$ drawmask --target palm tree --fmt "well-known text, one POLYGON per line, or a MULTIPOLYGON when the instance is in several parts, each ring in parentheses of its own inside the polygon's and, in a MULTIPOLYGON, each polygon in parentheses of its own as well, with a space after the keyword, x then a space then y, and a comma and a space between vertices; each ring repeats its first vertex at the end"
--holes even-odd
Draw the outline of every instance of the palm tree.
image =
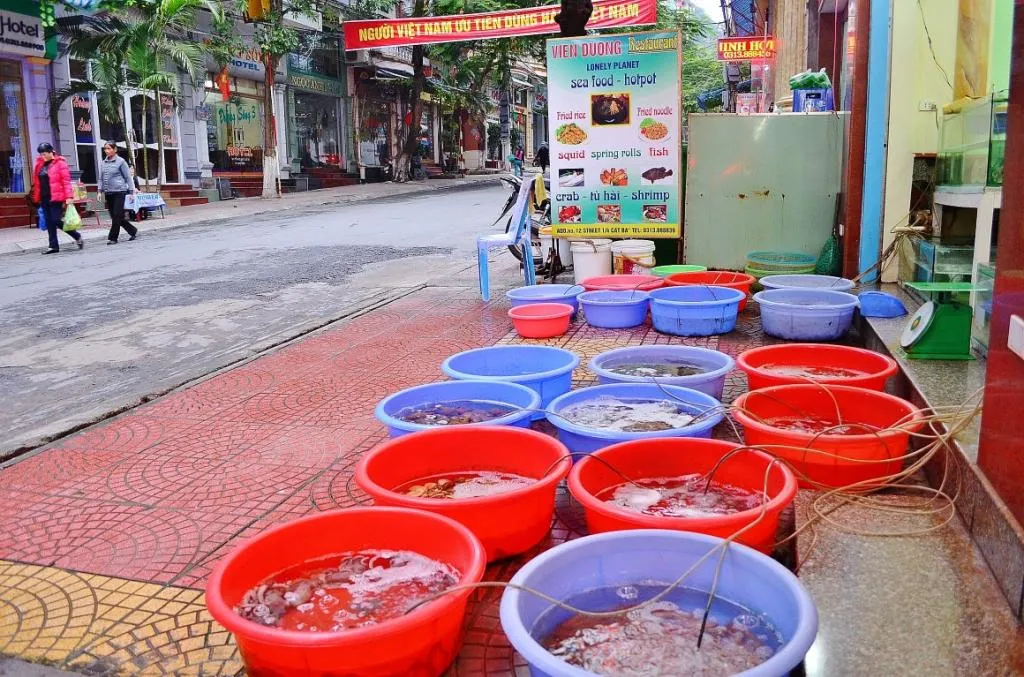
MULTIPOLYGON (((184 72, 196 85, 205 74, 205 51, 202 45, 192 40, 189 33, 196 25, 196 12, 201 9, 209 11, 217 21, 223 21, 224 13, 221 4, 215 0, 153 0, 141 2, 117 12, 84 17, 78 16, 58 20, 57 30, 70 41, 70 52, 78 58, 93 59, 103 56, 122 59, 131 75, 133 84, 143 91, 142 112, 142 134, 145 147, 149 93, 155 96, 159 120, 160 92, 176 94, 178 90, 178 75, 167 70, 167 65, 184 72)), ((157 129, 158 167, 158 189, 161 184, 164 171, 163 137, 162 129, 157 129)), ((149 182, 148 153, 143 153, 143 163, 147 186, 149 182)))
POLYGON ((72 82, 67 86, 52 92, 49 98, 49 112, 52 123, 56 126, 60 107, 69 99, 77 95, 88 93, 96 98, 101 116, 112 125, 119 126, 133 165, 136 163, 134 144, 130 140, 126 118, 123 113, 123 90, 130 85, 123 61, 118 55, 103 54, 91 60, 91 75, 89 80, 72 82))

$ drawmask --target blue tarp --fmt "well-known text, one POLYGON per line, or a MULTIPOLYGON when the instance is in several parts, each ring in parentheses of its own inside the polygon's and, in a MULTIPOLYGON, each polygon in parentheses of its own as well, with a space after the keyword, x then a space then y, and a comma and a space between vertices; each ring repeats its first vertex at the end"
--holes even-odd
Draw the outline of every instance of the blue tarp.
MULTIPOLYGON (((702 112, 707 110, 708 104, 714 101, 720 105, 723 93, 727 90, 723 87, 706 91, 698 94, 696 101, 699 108, 702 112)), ((742 93, 751 93, 753 85, 760 86, 760 81, 753 81, 749 79, 737 83, 737 92, 742 93)))

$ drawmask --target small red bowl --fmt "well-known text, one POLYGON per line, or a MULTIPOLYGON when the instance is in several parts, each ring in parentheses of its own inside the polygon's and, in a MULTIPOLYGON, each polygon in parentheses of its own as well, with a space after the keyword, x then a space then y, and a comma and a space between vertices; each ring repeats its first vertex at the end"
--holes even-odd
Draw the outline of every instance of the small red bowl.
POLYGON ((416 432, 393 439, 369 452, 360 459, 355 471, 355 481, 378 505, 411 508, 448 516, 468 527, 483 543, 489 562, 522 553, 547 537, 554 513, 556 486, 569 472, 571 457, 565 446, 553 437, 531 430, 501 426, 443 426, 433 430, 416 432), (432 499, 415 497, 393 491, 396 487, 427 477, 468 471, 504 472, 534 478, 536 482, 514 490, 489 496, 461 499, 432 499))
POLYGON ((898 369, 898 363, 889 357, 873 351, 842 345, 807 343, 788 343, 751 349, 740 354, 737 358, 737 366, 747 374, 749 390, 757 390, 768 387, 810 382, 807 377, 789 376, 763 367, 770 365, 800 367, 826 367, 847 369, 859 373, 855 376, 815 376, 810 379, 817 383, 865 388, 870 390, 883 391, 888 380, 898 369))
POLYGON ((511 308, 508 313, 518 334, 523 338, 538 339, 552 338, 563 335, 568 331, 574 310, 572 306, 560 303, 537 303, 511 308))
MULTIPOLYGON (((669 477, 708 472, 725 456, 741 446, 731 442, 709 439, 666 438, 628 441, 601 449, 576 463, 569 475, 568 486, 571 495, 583 506, 589 533, 637 529, 665 529, 700 533, 726 538, 757 520, 761 513, 761 508, 724 515, 701 517, 664 517, 641 514, 623 509, 597 497, 605 491, 624 483, 623 475, 633 479, 669 477)), ((775 542, 781 511, 794 500, 797 490, 797 479, 784 464, 777 464, 769 470, 773 457, 760 451, 747 449, 736 453, 723 462, 714 475, 717 480, 759 493, 764 489, 766 473, 769 500, 765 506, 765 515, 760 521, 738 537, 738 542, 768 553, 775 542)))

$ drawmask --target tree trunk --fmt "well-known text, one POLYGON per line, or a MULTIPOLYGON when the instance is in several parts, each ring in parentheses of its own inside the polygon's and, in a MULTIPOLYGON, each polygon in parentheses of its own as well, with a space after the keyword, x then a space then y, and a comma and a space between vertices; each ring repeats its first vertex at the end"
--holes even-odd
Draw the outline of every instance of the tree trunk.
POLYGON ((142 99, 141 131, 142 133, 142 161, 146 190, 149 191, 150 182, 149 171, 147 133, 148 97, 143 92, 142 99))
POLYGON ((160 90, 155 90, 156 121, 157 125, 156 134, 158 149, 158 163, 157 192, 161 191, 165 167, 163 143, 163 132, 162 105, 160 90))
POLYGON ((136 169, 137 173, 138 161, 135 149, 135 145, 130 136, 126 117, 123 114, 119 116, 125 141, 127 151, 129 155, 131 166, 136 169))
POLYGON ((276 68, 279 57, 266 53, 263 56, 265 72, 264 118, 263 185, 262 198, 279 197, 280 165, 277 154, 277 140, 276 117, 274 113, 274 84, 276 68))
MULTIPOLYGON (((399 183, 411 179, 411 171, 412 157, 416 150, 422 115, 422 103, 421 96, 425 87, 424 61, 425 51, 423 45, 415 45, 412 49, 413 80, 410 95, 411 120, 406 138, 400 149, 400 153, 394 165, 394 180, 399 183)), ((426 0, 416 0, 413 12, 414 17, 426 16, 426 0)))

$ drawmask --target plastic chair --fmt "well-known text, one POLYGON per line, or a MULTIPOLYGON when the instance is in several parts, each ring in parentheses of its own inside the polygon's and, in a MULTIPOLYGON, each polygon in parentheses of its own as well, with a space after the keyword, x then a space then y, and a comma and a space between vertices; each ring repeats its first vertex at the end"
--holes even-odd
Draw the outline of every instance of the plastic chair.
POLYGON ((479 288, 483 302, 490 301, 489 272, 488 255, 490 250, 515 246, 521 248, 525 285, 536 285, 536 275, 533 258, 529 225, 530 221, 530 209, 533 181, 524 181, 520 187, 515 206, 512 213, 512 222, 516 227, 508 232, 483 235, 477 237, 479 288))

